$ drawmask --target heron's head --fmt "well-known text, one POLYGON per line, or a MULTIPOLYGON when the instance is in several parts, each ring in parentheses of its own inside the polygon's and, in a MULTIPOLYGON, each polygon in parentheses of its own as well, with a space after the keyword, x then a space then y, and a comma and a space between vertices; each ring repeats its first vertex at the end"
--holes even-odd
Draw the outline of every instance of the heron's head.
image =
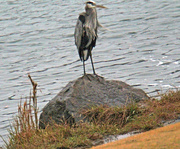
POLYGON ((85 3, 87 8, 95 8, 96 7, 96 3, 93 1, 88 1, 85 3))
POLYGON ((104 8, 108 8, 102 5, 98 5, 93 1, 88 1, 85 3, 87 8, 97 8, 95 7, 104 8))

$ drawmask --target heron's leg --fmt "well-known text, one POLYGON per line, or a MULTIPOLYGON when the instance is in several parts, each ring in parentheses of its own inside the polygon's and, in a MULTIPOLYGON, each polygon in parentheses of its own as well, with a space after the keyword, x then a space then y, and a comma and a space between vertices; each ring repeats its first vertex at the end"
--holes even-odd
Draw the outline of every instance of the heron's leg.
POLYGON ((83 57, 83 65, 84 75, 86 75, 85 69, 85 65, 84 56, 83 57))
POLYGON ((87 74, 86 76, 85 66, 84 55, 83 57, 83 65, 84 73, 84 77, 85 75, 88 79, 88 80, 92 81, 91 80, 88 76, 87 74))
POLYGON ((90 56, 92 67, 94 75, 96 75, 93 62, 92 55, 91 51, 90 50, 90 56))

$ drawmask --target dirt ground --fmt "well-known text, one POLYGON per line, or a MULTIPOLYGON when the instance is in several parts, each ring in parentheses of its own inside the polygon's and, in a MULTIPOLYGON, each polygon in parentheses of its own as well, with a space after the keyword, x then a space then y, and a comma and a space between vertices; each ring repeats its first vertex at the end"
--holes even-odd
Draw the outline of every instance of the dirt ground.
POLYGON ((124 139, 109 143, 101 145, 96 147, 92 147, 92 149, 180 149, 180 121, 179 123, 173 124, 163 127, 159 128, 146 132, 129 137, 124 139))

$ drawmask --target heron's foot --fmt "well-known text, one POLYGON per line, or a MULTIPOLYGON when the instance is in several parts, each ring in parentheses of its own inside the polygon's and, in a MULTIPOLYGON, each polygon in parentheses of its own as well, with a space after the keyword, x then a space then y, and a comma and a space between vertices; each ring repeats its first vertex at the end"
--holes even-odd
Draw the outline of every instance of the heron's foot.
POLYGON ((94 74, 98 82, 102 83, 103 85, 104 83, 103 84, 104 80, 103 82, 104 79, 102 77, 97 74, 94 74))
POLYGON ((97 75, 94 69, 93 71, 93 75, 97 75))
POLYGON ((91 78, 87 75, 89 74, 84 73, 84 77, 86 77, 90 82, 91 80, 91 78))
POLYGON ((96 77, 98 77, 100 76, 96 73, 94 73, 92 74, 96 77))

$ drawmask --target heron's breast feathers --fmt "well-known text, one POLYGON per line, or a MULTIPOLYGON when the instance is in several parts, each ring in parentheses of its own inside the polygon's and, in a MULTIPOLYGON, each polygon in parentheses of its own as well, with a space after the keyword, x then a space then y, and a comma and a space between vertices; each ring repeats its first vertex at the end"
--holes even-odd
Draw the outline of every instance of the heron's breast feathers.
POLYGON ((91 44, 93 42, 94 44, 97 38, 97 32, 98 24, 97 17, 88 16, 84 11, 83 13, 79 14, 78 20, 76 25, 75 32, 74 37, 75 35, 75 43, 78 49, 83 46, 84 48, 88 48, 91 44))

